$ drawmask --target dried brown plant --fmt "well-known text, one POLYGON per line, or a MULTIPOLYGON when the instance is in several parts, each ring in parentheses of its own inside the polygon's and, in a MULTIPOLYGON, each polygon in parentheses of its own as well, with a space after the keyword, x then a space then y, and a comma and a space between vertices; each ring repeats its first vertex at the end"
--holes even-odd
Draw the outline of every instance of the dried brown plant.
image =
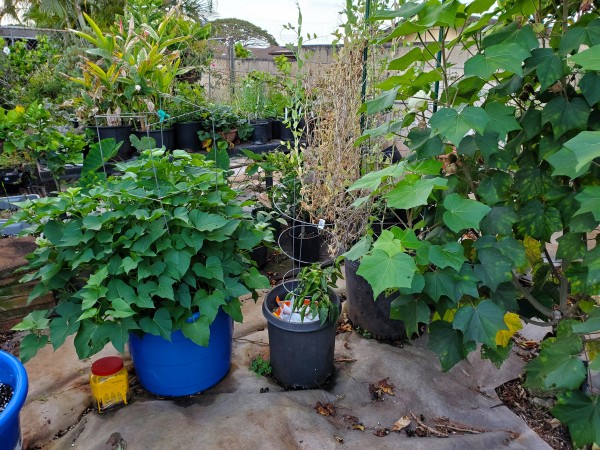
POLYGON ((348 42, 338 50, 334 63, 320 76, 306 78, 306 97, 311 99, 311 113, 307 121, 307 148, 303 150, 302 200, 301 207, 309 214, 313 223, 321 219, 334 225, 334 233, 343 249, 360 237, 369 216, 367 208, 354 208, 350 205, 356 200, 346 189, 360 177, 361 161, 361 148, 354 145, 356 139, 360 134, 360 116, 358 112, 361 105, 362 59, 363 51, 366 41, 348 42))

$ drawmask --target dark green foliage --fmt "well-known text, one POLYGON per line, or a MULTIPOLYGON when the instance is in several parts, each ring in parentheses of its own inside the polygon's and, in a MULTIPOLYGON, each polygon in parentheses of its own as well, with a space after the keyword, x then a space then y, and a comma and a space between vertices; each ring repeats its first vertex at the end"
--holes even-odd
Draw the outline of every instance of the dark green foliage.
POLYGON ((443 370, 448 370, 482 343, 482 355, 498 366, 509 355, 507 338, 519 323, 517 314, 557 328, 556 337, 544 341, 539 357, 527 365, 527 385, 561 393, 554 413, 568 425, 576 445, 599 444, 600 419, 596 397, 579 391, 587 373, 583 359, 588 358, 590 367, 598 367, 598 338, 589 334, 600 330, 600 306, 597 301, 600 284, 600 250, 590 248, 585 233, 600 226, 600 190, 597 171, 600 154, 598 120, 597 72, 600 68, 600 19, 596 10, 579 1, 564 3, 511 1, 482 16, 473 14, 487 10, 492 3, 482 0, 464 3, 431 0, 417 6, 377 12, 377 19, 398 18, 387 38, 402 38, 416 33, 425 36, 432 27, 455 30, 458 37, 439 46, 446 57, 452 52, 471 52, 464 65, 464 77, 451 74, 451 61, 443 56, 438 64, 434 52, 425 52, 416 47, 390 65, 396 72, 379 86, 384 91, 365 105, 366 113, 376 113, 392 105, 396 99, 409 102, 415 93, 439 98, 434 111, 405 111, 386 124, 364 132, 362 136, 378 135, 381 129, 399 133, 391 124, 402 122, 410 150, 407 158, 398 164, 364 176, 351 187, 362 198, 382 199, 388 206, 432 211, 434 219, 414 227, 422 239, 415 245, 404 245, 395 232, 383 232, 372 244, 362 240, 349 253, 353 259, 361 258, 361 274, 371 285, 376 295, 386 289, 409 294, 401 297, 393 314, 410 324, 424 322, 424 303, 437 311, 429 321, 429 347, 438 354, 443 370), (413 168, 436 159, 445 151, 444 185, 432 182, 433 176, 413 168), (558 236, 557 263, 551 264, 546 245, 558 236), (441 95, 432 91, 432 81, 439 79, 441 95), (411 280, 425 279, 421 289, 416 289, 411 280), (428 189, 407 188, 429 182, 428 189), (490 25, 491 16, 499 20, 490 25))
MULTIPOLYGON (((156 149, 144 151, 136 161, 116 165, 123 175, 110 177, 95 184, 90 174, 82 178, 82 186, 69 189, 58 196, 26 204, 12 219, 32 222, 31 233, 45 235, 30 258, 32 273, 23 280, 40 280, 30 299, 52 290, 59 292, 59 303, 51 316, 39 311, 27 317, 15 329, 32 331, 37 337, 42 329, 50 328, 50 340, 55 348, 62 345, 66 336, 76 333, 75 344, 79 357, 85 358, 95 354, 110 342, 122 353, 129 332, 139 330, 169 338, 172 330, 181 329, 188 338, 201 345, 208 345, 210 326, 220 308, 240 322, 242 318, 238 297, 268 287, 268 280, 260 274, 249 257, 251 250, 265 239, 273 239, 266 224, 259 224, 242 207, 253 203, 238 199, 238 192, 228 186, 226 170, 219 169, 200 155, 177 151, 168 156, 156 149), (190 324, 185 320, 198 311, 202 318, 190 324)), ((31 357, 45 342, 31 338, 24 344, 24 359, 31 357)), ((98 165, 98 146, 89 153, 97 162, 86 162, 86 167, 93 171, 98 165)), ((119 148, 106 142, 113 153, 119 148)))

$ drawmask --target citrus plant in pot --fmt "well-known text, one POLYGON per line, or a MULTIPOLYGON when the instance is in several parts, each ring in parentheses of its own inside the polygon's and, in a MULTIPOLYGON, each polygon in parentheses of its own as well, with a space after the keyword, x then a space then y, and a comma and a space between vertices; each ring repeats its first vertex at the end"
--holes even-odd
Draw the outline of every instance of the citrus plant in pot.
POLYGON ((342 277, 338 265, 323 268, 316 264, 302 268, 296 279, 287 281, 273 288, 265 297, 262 308, 263 313, 268 323, 270 358, 273 376, 283 385, 288 388, 318 388, 328 381, 334 372, 335 327, 340 308, 340 299, 332 288, 336 286, 336 280, 342 277))
MULTIPOLYGON (((558 5, 545 1, 530 5, 520 2, 502 3, 488 13, 489 3, 482 1, 440 3, 433 0, 377 16, 399 18, 388 39, 418 34, 423 38, 434 28, 442 27, 443 35, 451 36, 425 49, 418 47, 390 63, 390 68, 400 71, 380 85, 384 93, 366 104, 367 112, 378 113, 398 102, 422 101, 427 112, 407 110, 391 121, 364 133, 365 138, 392 131, 405 134, 410 151, 409 162, 442 166, 438 158, 451 154, 455 155, 445 169, 446 190, 437 189, 436 175, 412 177, 409 173, 399 176, 388 196, 388 202, 413 202, 417 205, 435 205, 435 220, 424 238, 415 239, 415 229, 393 231, 366 248, 371 260, 362 259, 361 271, 377 292, 388 288, 401 291, 396 306, 407 324, 428 323, 429 331, 428 347, 438 354, 443 370, 448 370, 478 348, 482 356, 499 365, 510 355, 511 335, 525 322, 545 327, 552 336, 542 342, 540 354, 526 365, 526 385, 556 397, 551 413, 568 426, 576 448, 600 443, 600 394, 590 381, 600 365, 598 354, 600 268, 598 161, 600 150, 598 77, 600 42, 594 32, 600 24, 600 14, 586 2, 566 1, 558 5), (453 73, 449 54, 458 51, 469 55, 464 64, 464 73, 453 73), (430 83, 438 79, 441 92, 435 92, 430 83), (424 65, 433 69, 423 73, 424 65)), ((377 183, 390 173, 380 172, 368 176, 377 183)), ((409 167, 401 163, 395 170, 409 167)))
MULTIPOLYGON (((57 306, 42 319, 38 315, 26 317, 15 329, 31 331, 22 341, 21 358, 26 361, 50 340, 55 349, 63 344, 67 336, 75 334, 74 342, 79 358, 86 358, 98 352, 109 342, 122 353, 127 341, 140 382, 151 392, 167 396, 186 395, 206 389, 219 381, 230 368, 232 320, 242 321, 241 305, 238 298, 251 292, 256 300, 256 289, 269 287, 268 279, 260 274, 248 256, 253 248, 271 235, 243 209, 253 202, 241 200, 238 192, 229 186, 226 172, 200 155, 177 151, 166 157, 161 150, 143 150, 139 160, 116 164, 121 176, 111 176, 102 183, 70 188, 55 198, 48 198, 25 205, 16 215, 33 223, 32 233, 39 235, 38 247, 30 257, 29 267, 35 271, 23 280, 39 279, 31 299, 52 289, 58 297, 57 306)), ((86 159, 90 168, 96 168, 91 159, 100 160, 97 145, 86 159)))
POLYGON ((83 153, 86 143, 84 135, 62 130, 59 127, 60 123, 57 119, 56 111, 34 101, 23 113, 24 122, 23 127, 26 138, 24 143, 25 149, 39 164, 45 166, 50 172, 58 190, 61 190, 61 177, 65 174, 67 165, 81 164, 84 158, 83 153))

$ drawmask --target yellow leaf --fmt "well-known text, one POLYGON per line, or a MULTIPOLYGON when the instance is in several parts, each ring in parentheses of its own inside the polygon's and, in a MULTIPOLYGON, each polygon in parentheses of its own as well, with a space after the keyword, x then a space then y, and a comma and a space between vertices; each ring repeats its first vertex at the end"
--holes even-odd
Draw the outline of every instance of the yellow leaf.
POLYGON ((19 105, 18 104, 15 108, 15 111, 18 113, 23 113, 25 112, 25 108, 23 106, 19 105))
POLYGON ((443 320, 447 322, 452 322, 455 314, 456 313, 456 309, 449 309, 445 311, 443 318, 442 319, 437 311, 436 311, 433 316, 432 321, 441 320, 443 320))
POLYGON ((542 262, 541 254, 542 250, 540 242, 533 238, 529 236, 525 236, 523 243, 525 247, 526 253, 526 258, 528 262, 532 267, 542 262))
POLYGON ((509 343, 511 338, 518 330, 522 329, 523 326, 519 317, 518 314, 507 312, 504 316, 504 321, 508 328, 508 330, 499 330, 495 338, 496 344, 502 347, 506 347, 509 343))
POLYGON ((590 314, 593 310, 596 304, 597 303, 593 301, 581 300, 578 305, 581 310, 587 314, 590 314))
POLYGON ((590 341, 585 344, 585 349, 588 355, 589 359, 589 361, 593 361, 599 354, 600 356, 600 342, 596 341, 590 341))

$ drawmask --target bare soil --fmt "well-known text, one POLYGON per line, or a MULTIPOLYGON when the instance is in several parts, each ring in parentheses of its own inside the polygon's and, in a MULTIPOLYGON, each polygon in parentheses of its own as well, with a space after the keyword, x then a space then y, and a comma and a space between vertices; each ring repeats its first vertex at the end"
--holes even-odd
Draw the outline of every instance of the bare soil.
POLYGON ((7 384, 1 383, 0 381, 0 413, 4 410, 6 406, 7 406, 13 395, 13 391, 12 387, 7 384))

